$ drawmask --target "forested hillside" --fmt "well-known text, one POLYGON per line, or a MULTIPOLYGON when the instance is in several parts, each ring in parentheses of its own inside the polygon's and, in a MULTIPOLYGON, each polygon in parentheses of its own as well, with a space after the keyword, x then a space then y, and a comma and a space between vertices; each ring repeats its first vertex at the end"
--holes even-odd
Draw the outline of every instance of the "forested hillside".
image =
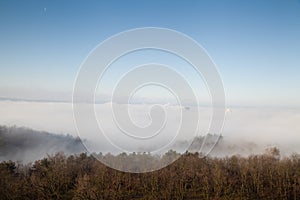
MULTIPOLYGON (((90 154, 82 153, 84 149, 79 139, 71 136, 58 135, 22 128, 0 126, 0 158, 4 161, 0 162, 0 199, 140 199, 252 199, 300 199, 300 154, 294 154, 288 157, 281 156, 278 148, 270 147, 262 154, 224 156, 215 156, 230 150, 242 153, 246 149, 255 148, 255 144, 251 144, 243 149, 237 145, 228 144, 222 136, 212 153, 205 157, 197 153, 186 152, 183 156, 172 149, 163 155, 153 155, 147 152, 127 154, 123 153, 117 155, 97 153, 90 154), (96 158, 100 159, 111 166, 126 171, 148 171, 167 164, 171 160, 176 160, 173 164, 156 171, 145 173, 126 173, 110 168, 99 162, 96 158), (9 161, 8 157, 12 157, 24 162, 9 161), (35 156, 43 157, 27 164, 35 156)), ((204 137, 197 137, 192 145, 191 150, 202 144, 204 137)), ((207 141, 215 139, 216 135, 208 135, 207 141)))
POLYGON ((10 160, 21 161, 25 163, 41 158, 49 154, 53 154, 57 152, 62 151, 68 154, 80 153, 84 151, 84 148, 79 138, 75 138, 69 135, 61 135, 53 134, 43 131, 38 131, 23 127, 18 127, 14 126, 10 127, 4 126, 0 126, 0 160, 10 160))
MULTIPOLYGON (((121 172, 107 167, 98 161, 92 156, 84 154, 67 156, 59 154, 35 161, 32 165, 21 165, 9 161, 0 163, 0 189, 1 199, 247 199, 251 200, 256 199, 300 199, 300 155, 294 155, 288 158, 280 158, 278 149, 272 148, 262 155, 254 155, 247 158, 235 156, 220 158, 212 158, 210 157, 200 158, 198 154, 186 153, 179 159, 167 167, 154 172, 137 174, 121 172)), ((116 162, 122 159, 129 163, 136 155, 129 155, 123 154, 122 157, 110 155, 110 159, 114 159, 116 162)), ((165 155, 167 158, 176 155, 174 152, 165 155)))

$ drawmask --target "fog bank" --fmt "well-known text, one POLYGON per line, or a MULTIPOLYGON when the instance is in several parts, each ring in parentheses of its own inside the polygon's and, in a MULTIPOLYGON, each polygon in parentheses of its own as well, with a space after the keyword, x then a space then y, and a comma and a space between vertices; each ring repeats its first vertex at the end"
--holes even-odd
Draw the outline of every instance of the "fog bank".
MULTIPOLYGON (((226 115, 225 125, 222 134, 226 142, 225 146, 233 149, 230 154, 235 153, 243 154, 251 149, 250 154, 269 146, 278 146, 282 152, 289 153, 296 152, 300 152, 300 109, 268 108, 236 108, 232 107, 226 115)), ((41 131, 46 131, 59 134, 69 134, 75 137, 78 136, 73 118, 72 107, 72 103, 42 102, 2 101, 0 101, 0 124, 10 126, 14 125, 28 127, 41 131)), ((195 107, 185 108, 176 106, 164 105, 168 113, 167 117, 168 123, 164 130, 164 137, 166 140, 175 132, 178 125, 178 112, 184 110, 184 112, 194 112, 195 107)), ((110 104, 100 104, 96 105, 96 114, 99 121, 102 121, 106 134, 111 134, 117 137, 121 132, 115 127, 111 126, 110 112, 110 104)), ((132 118, 138 126, 144 126, 152 122, 147 113, 149 110, 149 105, 131 105, 132 111, 132 118)), ((211 114, 211 110, 207 107, 199 108, 200 125, 196 135, 206 135, 208 130, 211 114)), ((99 136, 94 132, 88 132, 80 136, 88 141, 95 142, 97 147, 94 150, 104 151, 109 152, 110 150, 102 140, 94 140, 99 136)), ((175 142, 182 141, 189 141, 193 135, 188 132, 191 131, 187 129, 186 138, 181 137, 175 142)), ((151 144, 150 144, 140 151, 151 151, 151 144)), ((85 122, 89 127, 89 119, 85 122)), ((124 145, 127 141, 123 141, 124 145)))

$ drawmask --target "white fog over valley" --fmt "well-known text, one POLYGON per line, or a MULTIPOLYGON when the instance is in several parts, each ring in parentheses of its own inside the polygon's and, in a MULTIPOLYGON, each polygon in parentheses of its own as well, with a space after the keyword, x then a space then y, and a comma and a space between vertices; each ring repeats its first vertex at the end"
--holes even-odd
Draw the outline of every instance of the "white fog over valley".
MULTIPOLYGON (((229 156, 233 154, 246 155, 257 153, 263 153, 264 149, 271 146, 275 146, 279 148, 282 155, 289 155, 293 153, 300 153, 299 140, 300 127, 299 123, 300 119, 300 110, 288 108, 232 107, 226 112, 225 125, 222 134, 222 140, 212 152, 212 155, 221 156, 229 156)), ((0 126, 9 126, 24 127, 39 131, 43 131, 62 136, 71 135, 74 139, 78 137, 73 117, 72 107, 72 103, 48 102, 12 101, 0 101, 0 126)), ((147 144, 147 140, 139 149, 138 144, 133 144, 119 136, 122 134, 110 119, 110 115, 111 103, 95 104, 97 119, 102 122, 102 130, 117 143, 130 151, 150 152, 154 148, 152 143, 147 144)), ((163 105, 166 111, 167 119, 165 126, 158 141, 163 143, 176 136, 176 131, 180 121, 180 112, 195 112, 195 107, 182 107, 170 105, 163 105)), ((186 130, 186 135, 181 135, 177 138, 172 147, 176 150, 182 150, 180 144, 188 145, 186 142, 191 140, 194 136, 203 136, 207 134, 212 110, 208 107, 199 107, 199 128, 196 135, 193 135, 192 130, 186 130)), ((78 153, 79 148, 63 147, 67 144, 58 140, 54 140, 45 146, 36 145, 31 151, 26 152, 18 151, 21 156, 29 157, 25 161, 38 158, 47 154, 55 153, 58 150, 65 151, 68 153, 78 153)), ((98 133, 91 129, 89 133, 80 133, 80 138, 85 140, 85 144, 92 146, 92 151, 105 152, 115 152, 104 142, 105 138, 101 138, 98 133)), ((152 122, 148 114, 150 105, 136 104, 134 105, 129 105, 129 112, 135 124, 142 127, 147 125, 152 122)), ((8 154, 0 159, 14 159, 15 154, 8 154)), ((89 119, 84 122, 89 128, 89 119)), ((218 133, 209 133, 213 135, 218 133)), ((197 149, 201 148, 193 146, 197 149)))

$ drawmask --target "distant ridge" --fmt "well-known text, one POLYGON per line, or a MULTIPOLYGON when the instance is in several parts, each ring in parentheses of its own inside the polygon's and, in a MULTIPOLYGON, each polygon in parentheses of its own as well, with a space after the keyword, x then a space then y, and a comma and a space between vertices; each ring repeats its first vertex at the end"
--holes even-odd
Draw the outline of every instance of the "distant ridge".
POLYGON ((38 131, 34 130, 24 127, 19 127, 13 126, 9 127, 5 126, 0 126, 0 160, 13 160, 18 161, 29 162, 43 157, 48 154, 53 154, 62 151, 66 154, 73 154, 80 153, 85 151, 85 149, 81 142, 81 140, 70 135, 59 135, 50 133, 43 131, 38 131))

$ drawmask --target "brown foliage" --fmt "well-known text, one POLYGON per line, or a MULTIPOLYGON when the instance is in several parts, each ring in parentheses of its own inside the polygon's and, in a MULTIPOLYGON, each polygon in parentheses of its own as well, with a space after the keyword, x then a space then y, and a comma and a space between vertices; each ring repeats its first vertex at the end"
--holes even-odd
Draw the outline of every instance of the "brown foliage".
MULTIPOLYGON (((160 170, 148 173, 138 174, 121 172, 107 167, 98 161, 92 156, 84 154, 66 157, 61 153, 37 161, 31 165, 22 165, 9 161, 0 163, 0 198, 3 199, 300 199, 300 159, 299 155, 294 155, 288 158, 279 159, 279 152, 275 149, 271 149, 262 155, 254 155, 247 158, 235 156, 220 158, 200 158, 198 154, 186 153, 179 159, 172 164, 160 170)), ((109 158, 118 163, 130 163, 130 159, 134 159, 134 155, 122 154, 118 156, 109 155, 109 158)), ((160 158, 166 160, 177 153, 169 153, 160 158)), ((148 154, 144 154, 135 156, 151 156, 148 154)))

